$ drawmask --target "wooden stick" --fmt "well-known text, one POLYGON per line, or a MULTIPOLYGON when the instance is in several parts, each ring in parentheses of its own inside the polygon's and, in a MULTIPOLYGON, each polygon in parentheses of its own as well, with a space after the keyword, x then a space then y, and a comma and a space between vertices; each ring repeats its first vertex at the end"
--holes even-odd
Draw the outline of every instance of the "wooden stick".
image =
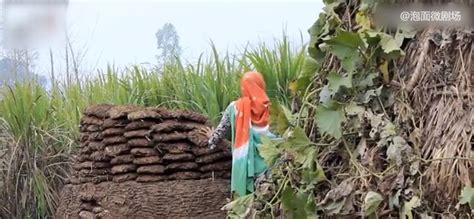
POLYGON ((429 35, 426 37, 424 42, 423 44, 422 51, 417 61, 417 64, 413 74, 412 77, 407 85, 406 89, 410 92, 414 87, 418 81, 421 75, 421 69, 424 63, 426 55, 428 51, 429 47, 429 43, 430 39, 431 31, 427 30, 429 31, 425 34, 429 35))

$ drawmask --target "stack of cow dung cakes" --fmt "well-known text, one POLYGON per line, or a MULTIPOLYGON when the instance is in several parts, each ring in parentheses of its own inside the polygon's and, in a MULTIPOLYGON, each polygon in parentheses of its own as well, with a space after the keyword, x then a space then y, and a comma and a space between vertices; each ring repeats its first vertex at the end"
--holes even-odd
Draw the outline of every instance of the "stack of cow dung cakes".
POLYGON ((110 180, 110 157, 107 156, 104 150, 102 128, 104 121, 108 116, 108 110, 113 106, 108 104, 100 104, 91 106, 86 109, 80 123, 80 147, 78 156, 76 156, 75 160, 73 176, 71 178, 71 183, 75 184, 91 182, 98 183, 110 180))
POLYGON ((163 181, 167 179, 166 175, 164 173, 164 167, 162 164, 162 157, 159 152, 153 147, 154 145, 150 135, 150 127, 160 121, 159 108, 147 107, 128 114, 128 120, 132 122, 126 126, 126 131, 125 135, 128 139, 128 144, 131 149, 130 153, 134 156, 133 165, 137 166, 136 172, 137 176, 136 181, 141 182, 152 182, 163 181))
POLYGON ((231 173, 230 171, 232 166, 231 155, 231 146, 230 142, 226 140, 221 140, 213 150, 208 147, 208 139, 203 136, 199 134, 199 130, 194 130, 188 134, 188 138, 196 147, 193 147, 193 152, 196 157, 196 163, 200 166, 199 170, 203 173, 201 178, 230 178, 231 173))
POLYGON ((127 139, 124 135, 126 131, 125 128, 129 123, 127 118, 128 114, 138 109, 136 106, 125 105, 123 106, 118 106, 112 107, 109 111, 109 118, 104 121, 103 128, 103 142, 105 146, 106 154, 112 158, 110 162, 112 166, 111 171, 113 175, 112 181, 117 182, 121 182, 135 179, 136 177, 135 171, 137 166, 132 163, 133 157, 130 153, 130 148, 127 143, 127 139))
POLYGON ((220 150, 221 148, 210 150, 207 146, 207 139, 203 136, 198 134, 199 130, 207 125, 205 125, 208 120, 206 116, 189 111, 176 110, 172 111, 162 110, 160 114, 163 120, 161 123, 154 125, 151 129, 153 135, 153 139, 156 143, 156 147, 163 155, 162 159, 165 166, 165 171, 170 180, 175 180, 196 179, 203 178, 200 163, 203 164, 200 158, 196 158, 200 153, 204 154, 220 150))

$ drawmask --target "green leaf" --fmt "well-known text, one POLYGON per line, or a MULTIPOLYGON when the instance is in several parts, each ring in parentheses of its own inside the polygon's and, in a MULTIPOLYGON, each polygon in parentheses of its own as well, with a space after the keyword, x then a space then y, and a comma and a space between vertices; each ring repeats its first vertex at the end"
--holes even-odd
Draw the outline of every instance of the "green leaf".
POLYGON ((359 48, 365 49, 365 44, 364 42, 358 33, 354 33, 349 31, 344 31, 340 29, 337 32, 337 36, 330 38, 326 42, 331 48, 330 52, 334 54, 337 58, 341 60, 343 68, 350 74, 352 74, 356 66, 361 62, 361 58, 358 49, 359 48))
POLYGON ((346 86, 344 87, 351 88, 352 86, 352 81, 351 77, 344 76, 344 77, 334 72, 332 72, 328 75, 327 79, 328 79, 329 90, 335 93, 338 91, 341 86, 346 86))
POLYGON ((283 208, 288 215, 292 218, 296 219, 301 218, 306 218, 307 214, 306 213, 306 204, 308 195, 303 193, 301 193, 297 194, 296 191, 289 186, 286 186, 282 193, 281 199, 282 205, 283 203, 283 208))
POLYGON ((474 188, 473 188, 470 186, 465 186, 461 192, 461 194, 459 197, 459 204, 463 205, 464 204, 469 204, 470 209, 473 210, 474 210, 474 188))
POLYGON ((380 194, 375 192, 369 191, 366 195, 364 201, 364 212, 365 216, 368 216, 372 214, 376 211, 380 204, 383 199, 383 198, 380 194))
MULTIPOLYGON (((343 29, 338 29, 337 32, 337 36, 333 37, 325 42, 332 45, 337 45, 355 49, 361 46, 364 46, 364 43, 359 34, 357 33, 341 30, 343 29)), ((339 54, 342 55, 347 56, 347 54, 339 54)))
POLYGON ((269 138, 262 136, 261 141, 262 139, 262 144, 259 145, 258 149, 259 153, 264 159, 268 166, 272 166, 280 154, 280 152, 276 146, 269 138))
POLYGON ((228 216, 231 218, 244 218, 249 215, 251 209, 251 205, 253 202, 254 198, 253 194, 248 194, 250 195, 243 196, 236 199, 235 200, 228 203, 224 206, 223 205, 222 210, 224 210, 228 211, 228 216))
POLYGON ((342 135, 341 130, 341 123, 345 121, 345 119, 344 112, 340 109, 331 109, 326 107, 322 105, 319 105, 316 111, 316 122, 319 129, 324 133, 326 133, 337 139, 341 138, 342 135))
POLYGON ((272 101, 273 103, 270 107, 271 114, 270 115, 271 126, 275 129, 277 133, 281 134, 285 132, 288 128, 290 125, 289 119, 287 117, 282 105, 277 101, 272 101))
POLYGON ((304 169, 302 172, 302 177, 301 182, 310 185, 315 185, 327 179, 326 178, 323 168, 318 165, 316 169, 317 170, 308 169, 304 169))
POLYGON ((409 219, 413 219, 413 217, 412 210, 415 208, 420 206, 421 205, 421 201, 420 200, 417 196, 413 196, 411 200, 409 202, 405 202, 403 207, 402 210, 402 214, 404 218, 405 216, 409 219))
POLYGON ((293 131, 291 133, 289 140, 287 141, 291 146, 296 147, 304 147, 308 146, 312 144, 311 140, 307 137, 305 131, 301 128, 299 127, 295 127, 293 131))

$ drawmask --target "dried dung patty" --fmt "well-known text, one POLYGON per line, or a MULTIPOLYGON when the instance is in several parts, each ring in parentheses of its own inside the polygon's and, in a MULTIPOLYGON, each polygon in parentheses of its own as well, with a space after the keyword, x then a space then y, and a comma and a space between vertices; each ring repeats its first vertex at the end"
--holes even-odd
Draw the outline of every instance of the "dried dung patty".
POLYGON ((204 165, 200 167, 201 172, 219 171, 223 171, 230 170, 232 166, 232 161, 221 161, 223 162, 219 162, 211 164, 204 165))
POLYGON ((197 128, 206 127, 206 126, 201 124, 190 122, 180 122, 173 120, 167 120, 163 122, 152 126, 151 130, 158 133, 166 133, 176 131, 189 131, 193 130, 197 128))
POLYGON ((94 132, 101 131, 101 127, 98 125, 88 125, 86 129, 88 132, 94 132))
POLYGON ((144 119, 160 119, 161 117, 159 113, 155 111, 151 110, 149 110, 143 109, 145 110, 140 110, 132 112, 128 114, 128 119, 132 121, 134 121, 144 119))
POLYGON ((196 163, 202 163, 207 164, 212 163, 216 161, 226 159, 230 160, 231 156, 230 152, 224 151, 219 151, 219 152, 206 155, 201 156, 196 158, 196 163))
POLYGON ((150 174, 160 174, 164 173, 165 169, 166 168, 162 165, 154 164, 156 165, 153 165, 139 166, 136 170, 137 173, 150 174))
POLYGON ((166 165, 166 168, 165 168, 167 172, 173 172, 181 170, 194 170, 198 168, 199 167, 197 163, 193 162, 175 162, 177 163, 173 163, 166 165))
POLYGON ((117 136, 122 136, 125 131, 126 130, 122 127, 110 127, 112 128, 107 128, 102 132, 104 137, 117 136))
POLYGON ((103 168, 101 169, 83 169, 78 171, 78 175, 84 177, 90 177, 102 175, 109 175, 111 172, 112 171, 108 168, 103 168))
POLYGON ((161 116, 165 119, 172 119, 185 120, 189 120, 204 124, 205 123, 208 121, 208 118, 205 116, 201 114, 193 112, 194 111, 184 110, 176 110, 172 111, 166 110, 164 110, 160 112, 161 116))
POLYGON ((100 131, 96 131, 98 132, 93 132, 89 133, 89 137, 88 140, 91 141, 101 141, 103 138, 102 132, 100 131))
POLYGON ((189 153, 177 154, 168 154, 170 153, 163 155, 163 161, 167 162, 182 161, 194 161, 195 157, 195 156, 189 153))
POLYGON ((130 152, 132 154, 138 157, 142 157, 157 156, 159 155, 158 151, 153 148, 132 148, 130 152))
POLYGON ((118 144, 106 146, 105 149, 106 154, 110 156, 116 156, 121 154, 128 153, 130 151, 130 147, 126 144, 122 143, 123 144, 118 144))
POLYGON ((213 171, 204 173, 201 175, 201 179, 210 178, 217 178, 230 179, 231 177, 231 171, 213 171))
POLYGON ((105 161, 110 161, 111 157, 106 155, 105 151, 97 151, 93 152, 90 156, 91 159, 95 161, 102 161, 107 162, 105 161))
POLYGON ((155 144, 153 142, 145 138, 136 138, 134 139, 129 139, 127 143, 128 146, 133 147, 151 147, 155 144))
POLYGON ((130 113, 140 109, 140 107, 131 105, 123 105, 119 106, 115 106, 113 107, 109 110, 109 116, 111 119, 124 118, 124 116, 126 120, 127 115, 130 113))
POLYGON ((134 121, 125 126, 125 130, 128 131, 143 129, 148 129, 157 123, 155 121, 141 120, 137 120, 139 121, 134 121))
POLYGON ((73 165, 73 169, 77 170, 86 169, 97 169, 106 168, 110 167, 110 163, 106 162, 100 162, 88 161, 84 161, 86 162, 77 163, 73 165))
POLYGON ((78 162, 90 161, 92 160, 90 156, 90 155, 85 154, 81 154, 77 156, 73 159, 78 162))
POLYGON ((221 148, 217 148, 217 147, 212 149, 208 147, 192 147, 192 151, 194 155, 199 156, 201 156, 209 154, 216 153, 222 151, 221 148))
POLYGON ((105 130, 107 128, 120 127, 125 127, 129 122, 128 120, 124 119, 109 119, 111 118, 104 120, 104 122, 102 126, 105 130))
POLYGON ((118 174, 113 176, 112 179, 113 182, 119 183, 127 181, 135 180, 137 178, 138 174, 134 173, 125 173, 123 174, 118 174))
POLYGON ((99 141, 90 141, 88 145, 88 147, 92 150, 96 151, 100 150, 104 150, 105 146, 105 144, 103 142, 99 141))
POLYGON ((95 150, 93 150, 88 146, 83 146, 83 147, 79 149, 79 153, 82 155, 89 155, 95 150))
POLYGON ((102 142, 106 145, 112 145, 121 143, 125 143, 127 142, 127 138, 126 138, 122 136, 115 136, 111 137, 107 137, 102 140, 102 142))
POLYGON ((207 137, 199 133, 199 130, 196 130, 189 132, 187 136, 187 139, 196 145, 200 147, 204 147, 208 146, 208 141, 207 137))
POLYGON ((145 174, 147 175, 139 175, 136 179, 137 182, 156 182, 165 181, 169 178, 167 176, 163 175, 145 174))
POLYGON ((150 131, 147 129, 140 129, 142 130, 138 130, 128 131, 124 133, 124 137, 129 138, 143 138, 147 136, 148 136, 150 131))
POLYGON ((137 166, 133 164, 122 164, 120 165, 114 165, 112 168, 112 173, 115 174, 122 173, 135 172, 135 171, 137 168, 137 166))
POLYGON ((80 133, 79 140, 80 142, 84 142, 88 140, 89 138, 89 133, 88 132, 86 133, 80 133))
POLYGON ((116 164, 128 164, 133 162, 134 156, 130 154, 126 154, 124 155, 120 155, 116 157, 113 158, 110 162, 110 163, 115 165, 116 164))
POLYGON ((187 138, 187 133, 177 132, 173 132, 175 133, 157 134, 153 134, 153 140, 156 142, 169 142, 186 140, 187 138))
POLYGON ((107 112, 114 106, 110 104, 96 104, 88 107, 84 110, 84 114, 88 116, 93 116, 101 118, 105 118, 108 117, 109 113, 107 112))
POLYGON ((139 165, 157 164, 162 163, 162 158, 158 156, 149 156, 147 157, 138 157, 134 158, 133 163, 139 165))
POLYGON ((181 142, 163 143, 158 143, 156 146, 156 148, 163 150, 166 152, 174 154, 179 154, 187 152, 192 152, 192 146, 189 142, 183 141, 181 142))
POLYGON ((112 179, 112 176, 108 175, 100 175, 102 176, 86 177, 80 177, 78 178, 80 183, 92 183, 97 184, 102 182, 109 181, 112 179))
POLYGON ((182 172, 177 172, 173 173, 168 176, 168 179, 173 180, 185 180, 196 179, 200 179, 201 175, 201 173, 192 171, 180 171, 182 172))
POLYGON ((95 125, 100 126, 102 125, 104 121, 103 119, 91 116, 86 116, 81 118, 80 123, 82 125, 95 125))

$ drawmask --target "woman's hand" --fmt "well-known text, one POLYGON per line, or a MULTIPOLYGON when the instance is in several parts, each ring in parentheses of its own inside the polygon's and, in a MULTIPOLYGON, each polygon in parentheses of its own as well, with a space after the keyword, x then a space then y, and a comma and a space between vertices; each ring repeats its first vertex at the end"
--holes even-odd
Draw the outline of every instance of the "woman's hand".
MULTIPOLYGON (((214 128, 210 127, 204 127, 199 130, 199 134, 200 134, 204 136, 209 140, 211 138, 214 131, 214 128)), ((217 146, 215 145, 209 145, 210 149, 213 149, 217 146)))
POLYGON ((210 127, 204 127, 199 130, 199 134, 204 135, 202 136, 206 136, 207 139, 210 139, 212 135, 213 131, 214 133, 214 128, 210 127))

